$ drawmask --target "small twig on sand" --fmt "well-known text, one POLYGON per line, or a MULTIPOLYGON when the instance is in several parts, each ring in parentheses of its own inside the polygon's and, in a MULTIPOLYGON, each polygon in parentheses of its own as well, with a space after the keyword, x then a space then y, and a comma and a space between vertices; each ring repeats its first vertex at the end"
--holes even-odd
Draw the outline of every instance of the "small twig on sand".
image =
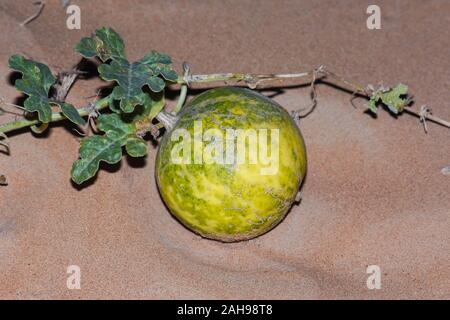
POLYGON ((42 1, 38 1, 33 3, 33 5, 35 5, 39 6, 37 11, 36 12, 36 13, 29 17, 21 23, 20 24, 22 27, 26 25, 32 21, 39 17, 43 10, 45 6, 45 1, 43 0, 42 1))
POLYGON ((430 115, 432 114, 432 110, 425 105, 423 105, 420 110, 420 116, 419 120, 423 125, 425 133, 428 133, 428 129, 427 125, 426 118, 425 116, 430 115))
MULTIPOLYGON (((331 77, 343 84, 344 84, 344 88, 347 88, 353 91, 353 95, 358 94, 367 98, 370 98, 371 94, 372 86, 368 86, 366 89, 362 86, 358 84, 353 83, 334 73, 323 67, 321 72, 324 77, 331 77)), ((420 111, 416 111, 410 108, 404 108, 402 111, 415 116, 419 118, 421 123, 423 123, 425 131, 426 133, 428 130, 426 120, 439 124, 445 127, 450 128, 450 122, 442 119, 431 114, 431 109, 427 107, 423 106, 420 111)))
POLYGON ((415 116, 419 118, 420 120, 424 125, 425 132, 429 131, 428 130, 425 121, 428 120, 435 123, 439 124, 448 128, 450 128, 450 122, 442 119, 431 114, 431 110, 427 106, 428 112, 425 112, 422 110, 423 106, 420 111, 416 111, 412 109, 406 107, 403 111, 415 116))
POLYGON ((317 79, 323 76, 324 66, 320 66, 319 68, 315 69, 312 73, 312 77, 310 87, 310 91, 311 105, 305 108, 302 108, 292 111, 291 114, 297 124, 299 124, 299 122, 300 118, 305 117, 311 113, 315 108, 317 104, 317 94, 315 86, 317 79), (306 110, 305 114, 301 114, 301 113, 306 110))

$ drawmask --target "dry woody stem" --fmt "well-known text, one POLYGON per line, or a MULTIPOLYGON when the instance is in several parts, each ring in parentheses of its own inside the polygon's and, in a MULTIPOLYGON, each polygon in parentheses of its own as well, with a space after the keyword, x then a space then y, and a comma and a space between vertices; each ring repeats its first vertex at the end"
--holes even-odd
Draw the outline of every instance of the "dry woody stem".
MULTIPOLYGON (((292 79, 308 78, 311 85, 311 92, 312 104, 306 115, 301 116, 300 113, 303 109, 294 112, 296 115, 301 117, 308 115, 316 105, 316 100, 315 83, 320 80, 327 78, 333 80, 332 83, 339 87, 368 98, 370 97, 370 92, 363 86, 353 83, 321 66, 313 71, 288 74, 258 74, 236 73, 224 73, 210 74, 190 75, 188 65, 184 66, 185 74, 176 81, 183 88, 182 97, 176 106, 177 112, 182 107, 186 93, 187 87, 194 83, 198 84, 207 83, 224 82, 226 86, 231 82, 239 83, 242 82, 250 88, 254 89, 265 82, 275 82, 271 87, 277 87, 276 82, 292 79)), ((450 122, 433 115, 429 112, 420 111, 416 111, 410 108, 406 108, 402 111, 417 117, 426 125, 424 121, 428 120, 449 128, 450 128, 450 122)), ((39 121, 35 119, 30 120, 26 119, 22 119, 0 125, 0 133, 5 133, 25 127, 39 125, 39 121)), ((76 77, 76 72, 65 75, 63 88, 67 90, 61 90, 62 93, 59 99, 64 100, 66 94, 76 77)), ((172 126, 176 118, 172 115, 162 112, 157 118, 165 125, 172 126)), ((108 107, 109 97, 98 100, 95 104, 98 110, 108 107)), ((60 112, 54 112, 51 118, 51 122, 60 121, 66 119, 60 112)), ((90 112, 87 108, 81 108, 77 110, 81 117, 89 116, 90 112)))

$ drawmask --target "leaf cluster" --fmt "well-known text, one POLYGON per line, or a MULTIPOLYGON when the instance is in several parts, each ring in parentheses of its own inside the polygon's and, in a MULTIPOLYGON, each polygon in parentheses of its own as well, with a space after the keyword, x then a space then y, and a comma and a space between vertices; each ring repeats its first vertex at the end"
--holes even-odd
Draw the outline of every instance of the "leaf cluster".
MULTIPOLYGON (((131 62, 126 58, 124 42, 118 33, 111 28, 99 28, 91 37, 84 38, 75 46, 75 50, 85 58, 95 58, 99 60, 98 70, 100 77, 106 81, 113 81, 115 85, 108 99, 110 112, 100 114, 95 122, 100 133, 82 139, 80 144, 79 159, 74 162, 71 173, 72 179, 76 184, 81 184, 96 175, 101 162, 112 164, 118 163, 122 157, 122 148, 130 157, 143 157, 148 153, 147 142, 143 137, 150 128, 153 118, 164 108, 164 88, 168 82, 174 82, 178 81, 178 75, 172 68, 172 62, 170 56, 155 51, 151 51, 138 61, 131 62)), ((30 113, 36 113, 41 124, 34 129, 45 128, 55 114, 53 107, 57 107, 64 116, 74 123, 80 126, 88 125, 80 114, 79 109, 64 101, 57 101, 51 97, 51 89, 55 84, 56 78, 45 64, 31 60, 19 55, 13 55, 9 60, 10 67, 22 73, 22 78, 17 80, 15 84, 16 88, 28 96, 24 103, 24 109, 30 113)))

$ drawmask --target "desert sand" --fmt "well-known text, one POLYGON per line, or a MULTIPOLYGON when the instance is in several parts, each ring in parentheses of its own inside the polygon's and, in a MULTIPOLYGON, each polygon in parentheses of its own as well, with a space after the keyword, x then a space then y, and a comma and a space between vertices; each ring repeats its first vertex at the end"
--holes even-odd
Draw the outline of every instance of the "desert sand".
MULTIPOLYGON (((154 162, 157 149, 153 146, 148 157, 141 161, 123 159, 119 166, 104 166, 95 180, 81 188, 70 183, 70 169, 78 154, 79 137, 69 125, 57 124, 41 137, 22 130, 11 135, 11 156, 0 152, 0 172, 8 176, 9 186, 0 188, 0 298, 19 299, 129 299, 316 299, 376 299, 450 298, 450 176, 442 175, 441 168, 450 165, 450 130, 430 123, 426 135, 417 118, 404 114, 396 118, 381 109, 376 119, 365 112, 365 100, 357 99, 353 108, 348 93, 320 83, 317 87, 318 104, 314 112, 299 123, 307 145, 309 165, 307 178, 302 190, 303 199, 273 231, 251 241, 227 244, 201 238, 186 229, 172 217, 159 196, 154 177, 154 162), (69 290, 66 286, 68 265, 78 265, 81 269, 81 290, 69 290), (381 269, 381 290, 369 290, 366 285, 368 265, 378 265, 381 269)), ((450 120, 450 37, 450 1, 377 1, 382 11, 382 30, 367 30, 366 25, 368 1, 86 1, 71 1, 81 7, 81 30, 66 29, 67 15, 59 0, 48 1, 40 17, 23 27, 19 24, 37 10, 31 1, 4 1, 0 3, 0 94, 6 101, 16 102, 20 95, 15 89, 7 61, 11 54, 20 53, 51 65, 54 71, 69 69, 81 59, 72 49, 78 40, 102 26, 111 26, 123 36, 130 59, 136 59, 153 49, 171 54, 178 72, 183 61, 188 61, 193 73, 234 72, 266 73, 307 71, 322 64, 356 82, 389 85, 404 82, 415 95, 415 110, 427 103, 439 117, 450 120)), ((96 78, 76 82, 66 101, 83 107, 104 83, 96 78)), ((288 110, 309 105, 308 86, 295 86, 272 97, 288 110)), ((0 123, 10 121, 15 115, 2 114, 0 123)))

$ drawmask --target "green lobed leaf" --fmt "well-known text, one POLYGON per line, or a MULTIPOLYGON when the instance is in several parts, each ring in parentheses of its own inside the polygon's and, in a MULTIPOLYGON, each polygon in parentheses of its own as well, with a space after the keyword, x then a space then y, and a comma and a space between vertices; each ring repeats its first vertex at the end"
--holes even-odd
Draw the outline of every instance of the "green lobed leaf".
POLYGON ((369 110, 376 114, 377 110, 377 103, 380 101, 389 108, 392 113, 397 114, 403 111, 404 107, 411 101, 409 97, 407 97, 408 87, 403 84, 398 84, 397 86, 391 89, 387 90, 376 90, 371 94, 370 99, 368 105, 369 110))
POLYGON ((376 99, 370 99, 368 103, 368 106, 369 110, 375 114, 377 113, 377 101, 378 99, 374 100, 376 99))
MULTIPOLYGON (((61 111, 69 120, 78 125, 84 126, 86 122, 78 113, 77 109, 70 104, 63 102, 54 101, 49 98, 49 92, 56 79, 52 74, 50 70, 46 65, 26 58, 20 55, 12 55, 9 60, 9 64, 11 68, 21 72, 23 75, 22 79, 16 80, 15 85, 17 89, 29 96, 24 102, 25 109, 29 112, 37 112, 39 121, 45 124, 50 122, 52 117, 52 105, 58 105, 61 111)), ((35 126, 33 131, 37 133, 43 132, 44 131, 35 126)), ((47 128, 45 125, 40 128, 47 128)))
POLYGON ((97 124, 97 128, 106 133, 106 135, 111 136, 116 140, 118 140, 122 146, 127 136, 134 133, 134 126, 132 123, 128 123, 123 121, 120 115, 116 114, 105 114, 98 117, 97 124))
POLYGON ((164 107, 165 103, 164 95, 162 91, 161 93, 154 93, 151 95, 147 95, 144 104, 145 113, 144 114, 148 121, 150 121, 154 119, 160 112, 164 107))
MULTIPOLYGON (((133 122, 136 126, 139 122, 143 122, 150 123, 163 108, 165 104, 164 93, 160 92, 156 93, 152 92, 150 93, 146 93, 143 97, 142 105, 137 106, 133 113, 122 114, 122 118, 129 122, 133 122)), ((141 128, 136 128, 137 131, 141 128)))
POLYGON ((75 50, 83 56, 87 58, 91 58, 97 56, 104 62, 110 59, 126 59, 124 43, 122 39, 118 33, 111 28, 104 27, 95 31, 94 35, 90 38, 82 38, 79 43, 75 46, 75 50))
POLYGON ((390 111, 396 114, 403 111, 404 108, 409 100, 407 99, 401 98, 406 95, 408 91, 408 87, 406 85, 400 84, 394 88, 387 92, 382 94, 380 98, 384 104, 388 107, 390 111))
MULTIPOLYGON (((169 81, 177 81, 178 77, 177 73, 173 70, 171 66, 172 62, 171 57, 166 54, 157 52, 153 50, 147 54, 140 60, 138 62, 144 64, 152 71, 153 75, 157 76, 161 75, 165 79, 169 81)), ((158 91, 152 90, 156 92, 158 91)))
POLYGON ((153 74, 149 66, 139 62, 130 63, 125 60, 114 61, 110 64, 104 64, 98 67, 99 75, 105 80, 111 81, 114 80, 120 85, 115 87, 112 93, 114 99, 120 100, 120 107, 122 111, 128 113, 133 112, 136 105, 143 105, 145 98, 145 94, 142 89, 143 86, 148 85, 153 92, 159 92, 163 90, 165 86, 164 80, 153 74))
POLYGON ((118 163, 122 158, 121 146, 119 142, 107 136, 94 135, 94 136, 88 138, 82 139, 79 152, 80 156, 80 159, 74 162, 71 173, 72 179, 75 183, 80 184, 88 180, 95 175, 99 168, 100 161, 103 161, 112 164, 118 163))
POLYGON ((145 102, 145 92, 142 90, 145 85, 153 92, 159 92, 163 91, 166 85, 166 81, 176 82, 178 78, 177 74, 172 68, 172 59, 166 54, 152 50, 141 59, 135 62, 130 62, 126 59, 124 45, 122 38, 111 28, 104 27, 95 31, 94 35, 90 38, 83 38, 76 46, 76 51, 88 58, 97 56, 104 62, 111 59, 110 63, 105 63, 99 66, 98 69, 101 78, 108 81, 116 81, 119 85, 113 89, 112 96, 114 99, 119 101, 120 110, 113 105, 111 109, 118 114, 121 111, 127 113, 132 113, 137 105, 143 105, 145 102))
POLYGON ((125 121, 121 115, 115 113, 111 114, 104 114, 99 117, 97 121, 97 127, 106 134, 102 135, 97 135, 83 139, 80 146, 79 154, 80 158, 74 162, 71 173, 72 179, 75 183, 80 184, 95 176, 99 168, 100 162, 104 161, 110 164, 118 163, 122 157, 122 148, 124 145, 128 154, 133 157, 139 157, 144 156, 148 153, 146 141, 140 137, 136 136, 136 127, 134 122, 125 121))
POLYGON ((159 65, 151 65, 149 66, 155 75, 161 75, 165 80, 174 82, 177 81, 178 77, 178 74, 173 70, 171 66, 166 65, 162 65, 158 64, 159 65))
POLYGON ((82 139, 79 152, 80 159, 76 160, 73 165, 71 174, 73 182, 80 184, 88 180, 94 176, 98 170, 100 162, 103 161, 111 164, 118 163, 122 157, 122 151, 121 147, 125 144, 127 137, 133 133, 132 126, 121 121, 120 115, 114 114, 109 114, 105 115, 102 115, 98 118, 97 127, 106 133, 102 136, 98 135, 82 139))
POLYGON ((50 122, 52 111, 49 97, 48 99, 49 90, 56 80, 49 69, 46 65, 26 58, 20 55, 12 55, 9 60, 9 67, 22 73, 23 75, 22 79, 16 80, 15 87, 20 91, 30 96, 25 100, 24 105, 25 109, 29 112, 37 112, 39 121, 46 123, 50 122))
POLYGON ((145 140, 140 137, 132 137, 127 140, 126 145, 126 150, 129 155, 133 157, 140 157, 145 156, 148 152, 147 144, 145 140))
POLYGON ((158 51, 153 50, 148 53, 140 60, 139 61, 144 64, 161 64, 170 65, 172 62, 171 57, 166 54, 157 52, 158 51))
POLYGON ((82 126, 86 125, 86 121, 80 116, 76 108, 72 105, 68 103, 62 102, 57 102, 60 107, 61 111, 64 115, 67 118, 72 122, 78 125, 82 126))

